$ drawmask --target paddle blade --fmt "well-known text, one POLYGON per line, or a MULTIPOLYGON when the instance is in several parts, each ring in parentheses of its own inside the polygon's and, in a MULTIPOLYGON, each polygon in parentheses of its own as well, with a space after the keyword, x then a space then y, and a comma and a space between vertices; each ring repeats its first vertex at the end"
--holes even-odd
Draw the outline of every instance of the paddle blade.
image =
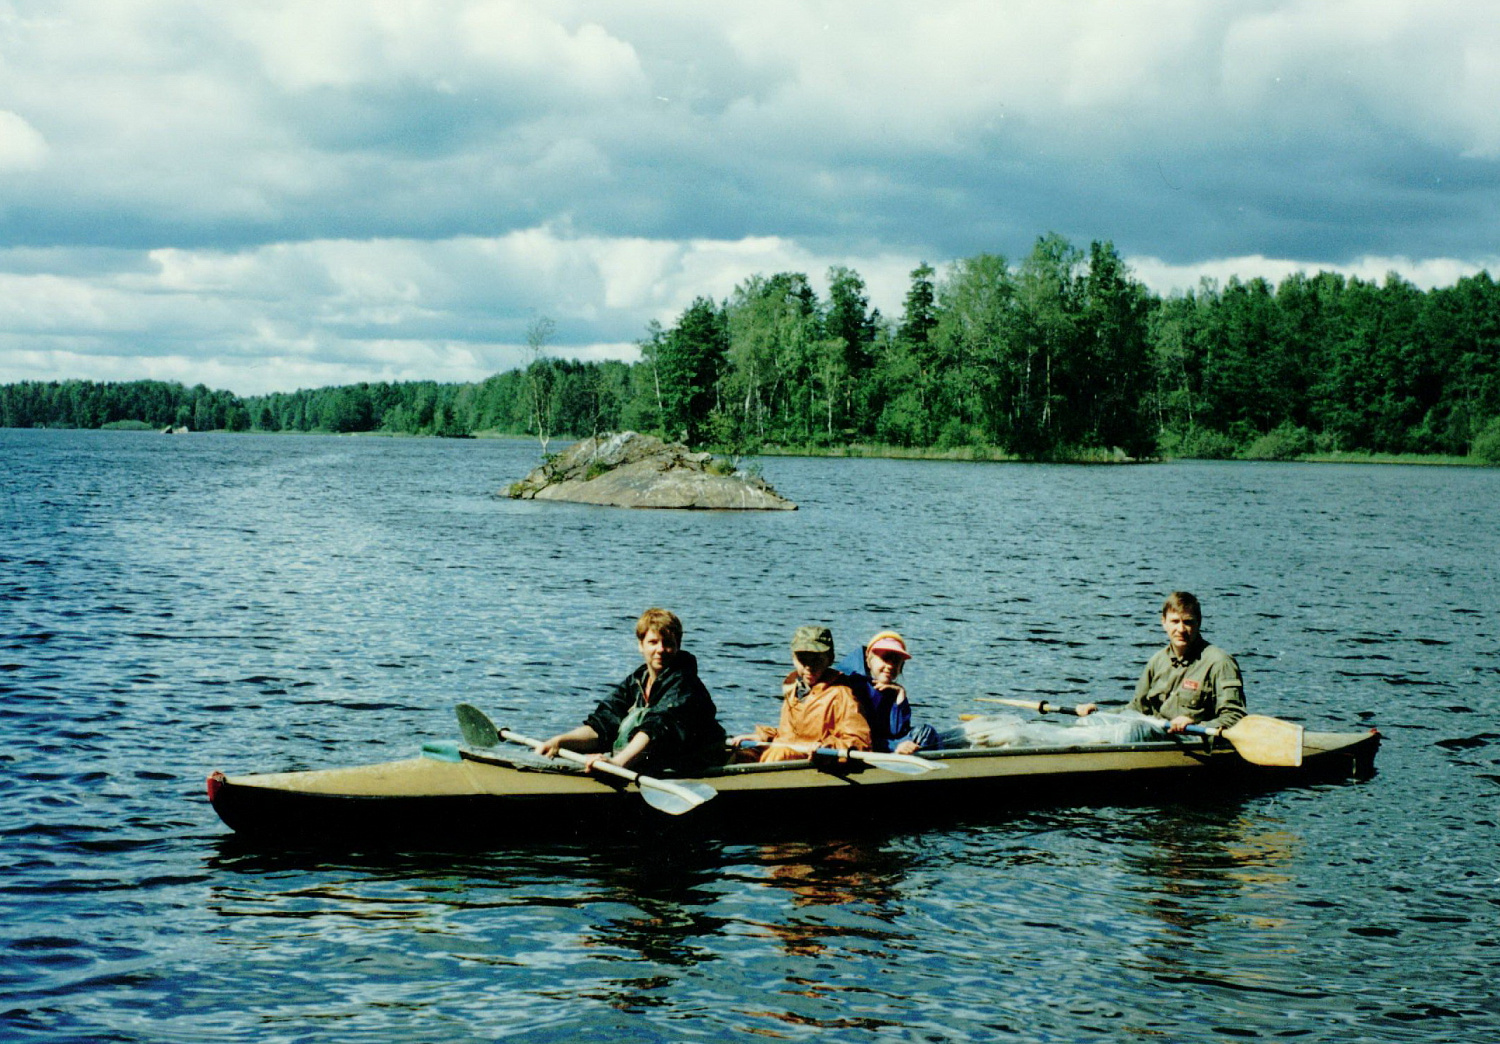
POLYGON ((690 782, 672 783, 674 786, 691 793, 698 799, 699 805, 717 796, 719 792, 711 786, 702 783, 690 782))
POLYGON ((1023 709, 1028 709, 1040 713, 1045 713, 1049 705, 1045 701, 1025 700, 1012 698, 990 697, 975 697, 976 701, 1002 705, 1023 709))
POLYGON ((716 795, 717 791, 703 784, 670 782, 639 776, 637 781, 642 797, 651 807, 670 815, 681 815, 698 807, 716 795))
POLYGON ((946 768, 943 764, 927 761, 910 755, 884 754, 872 752, 850 751, 850 757, 865 762, 870 765, 893 773, 908 775, 922 775, 946 768))
POLYGON ((1262 715, 1248 715, 1220 733, 1246 761, 1256 765, 1282 767, 1298 767, 1303 763, 1304 729, 1301 725, 1262 715))
POLYGON ((464 741, 471 746, 479 748, 491 748, 498 745, 499 735, 495 725, 487 715, 476 707, 467 703, 460 703, 454 708, 464 741))

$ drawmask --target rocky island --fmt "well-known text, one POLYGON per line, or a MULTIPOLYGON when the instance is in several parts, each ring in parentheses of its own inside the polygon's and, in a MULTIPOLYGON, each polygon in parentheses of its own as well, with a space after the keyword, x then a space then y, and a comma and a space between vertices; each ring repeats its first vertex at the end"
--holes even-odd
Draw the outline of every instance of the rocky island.
POLYGON ((716 467, 712 454, 691 452, 686 446, 630 431, 581 440, 537 467, 506 491, 511 498, 552 500, 620 507, 752 510, 795 510, 798 505, 784 498, 759 477, 716 467))

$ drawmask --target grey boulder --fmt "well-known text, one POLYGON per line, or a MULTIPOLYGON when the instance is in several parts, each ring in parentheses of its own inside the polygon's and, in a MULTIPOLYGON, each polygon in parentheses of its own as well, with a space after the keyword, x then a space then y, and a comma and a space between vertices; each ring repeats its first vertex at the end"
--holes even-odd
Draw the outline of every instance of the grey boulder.
POLYGON ((784 498, 759 477, 741 473, 719 474, 712 467, 712 454, 690 452, 686 446, 628 431, 582 440, 536 468, 506 491, 511 498, 549 500, 623 507, 740 510, 795 510, 798 505, 784 498))

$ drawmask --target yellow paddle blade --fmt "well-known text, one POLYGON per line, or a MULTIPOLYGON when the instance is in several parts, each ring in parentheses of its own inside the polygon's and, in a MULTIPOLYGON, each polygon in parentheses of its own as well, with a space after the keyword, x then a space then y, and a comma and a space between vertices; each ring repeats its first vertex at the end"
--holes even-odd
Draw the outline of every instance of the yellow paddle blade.
POLYGON ((1303 763, 1304 729, 1301 725, 1264 715, 1248 715, 1231 726, 1221 731, 1220 735, 1231 744, 1239 755, 1250 763, 1263 766, 1298 767, 1303 763))

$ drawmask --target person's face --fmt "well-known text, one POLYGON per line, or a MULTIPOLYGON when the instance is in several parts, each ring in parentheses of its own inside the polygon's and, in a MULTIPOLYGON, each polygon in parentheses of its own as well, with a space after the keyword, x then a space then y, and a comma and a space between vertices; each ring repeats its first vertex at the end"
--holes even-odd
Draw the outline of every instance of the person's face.
POLYGON ((657 629, 650 629, 639 641, 640 652, 644 661, 653 675, 660 673, 678 651, 670 636, 663 636, 657 629))
POLYGON ((793 659, 794 668, 801 682, 810 687, 816 684, 819 679, 826 671, 832 660, 831 656, 827 654, 810 652, 793 652, 793 659))
POLYGON ((905 658, 886 650, 874 650, 867 655, 867 662, 872 682, 878 686, 891 685, 900 674, 904 666, 905 658))
POLYGON ((1200 621, 1197 617, 1174 610, 1169 610, 1162 616, 1162 625, 1175 655, 1181 657, 1192 647, 1197 637, 1200 621))

